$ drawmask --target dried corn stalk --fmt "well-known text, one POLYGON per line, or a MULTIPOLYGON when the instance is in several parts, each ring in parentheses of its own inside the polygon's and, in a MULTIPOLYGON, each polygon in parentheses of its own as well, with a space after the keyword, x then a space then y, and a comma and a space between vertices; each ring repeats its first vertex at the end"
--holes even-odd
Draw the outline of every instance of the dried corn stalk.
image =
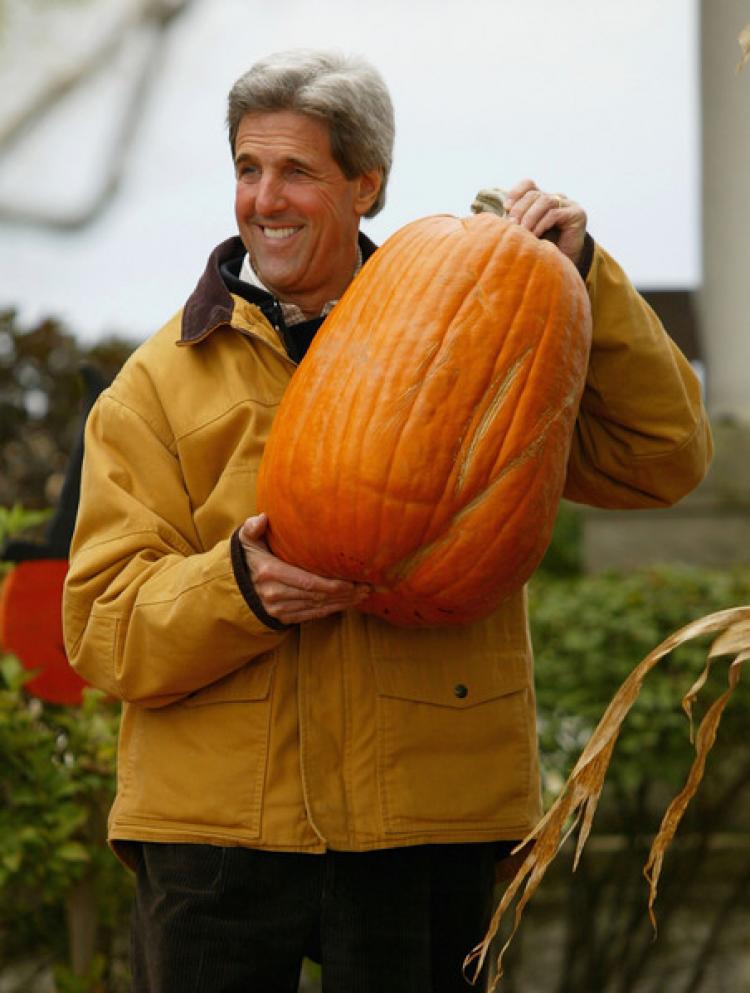
POLYGON ((588 836, 611 756, 622 724, 638 695, 645 677, 660 659, 685 642, 706 634, 718 635, 711 646, 703 672, 683 698, 682 705, 690 722, 691 738, 694 742, 696 754, 684 787, 668 807, 652 845, 644 873, 650 887, 648 910, 654 929, 656 924, 653 908, 665 851, 672 840, 683 815, 703 777, 707 755, 714 743, 721 715, 739 680, 742 663, 750 656, 750 606, 742 606, 712 614, 692 622, 671 635, 640 662, 616 693, 584 749, 562 792, 548 812, 516 850, 530 845, 520 867, 505 892, 484 939, 465 960, 464 967, 472 983, 478 978, 502 919, 517 893, 522 890, 516 909, 512 931, 497 957, 497 971, 489 993, 496 989, 502 976, 502 960, 519 925, 525 907, 542 880, 548 866, 576 825, 580 824, 573 869, 577 865, 588 836), (734 656, 729 665, 727 690, 711 704, 693 736, 692 708, 716 657, 725 655, 734 656))

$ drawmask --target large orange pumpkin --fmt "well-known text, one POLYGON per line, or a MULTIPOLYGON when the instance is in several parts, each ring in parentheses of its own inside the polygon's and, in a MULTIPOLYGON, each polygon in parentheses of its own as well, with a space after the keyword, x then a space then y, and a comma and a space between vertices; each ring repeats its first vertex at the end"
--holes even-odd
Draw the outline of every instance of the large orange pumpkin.
POLYGON ((460 624, 486 615, 530 577, 547 547, 562 490, 571 437, 586 373, 590 340, 590 312, 584 283, 573 265, 555 246, 494 215, 485 213, 461 219, 447 215, 431 216, 404 226, 378 249, 327 318, 287 388, 263 456, 258 483, 258 506, 268 514, 270 547, 279 557, 316 573, 371 583, 375 591, 360 608, 402 625, 460 624))

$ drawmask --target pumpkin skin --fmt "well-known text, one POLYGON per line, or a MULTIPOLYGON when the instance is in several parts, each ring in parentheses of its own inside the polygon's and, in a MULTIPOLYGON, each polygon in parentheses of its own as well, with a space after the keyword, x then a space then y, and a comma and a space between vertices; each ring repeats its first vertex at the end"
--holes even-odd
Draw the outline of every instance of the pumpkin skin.
POLYGON ((440 214, 415 221, 396 232, 372 256, 324 322, 285 392, 262 458, 257 487, 258 508, 269 516, 268 544, 276 555, 313 573, 371 584, 374 592, 358 608, 400 625, 462 624, 485 616, 527 581, 546 551, 564 483, 569 448, 586 373, 591 334, 590 306, 584 284, 573 264, 553 245, 490 213, 464 218, 440 214))

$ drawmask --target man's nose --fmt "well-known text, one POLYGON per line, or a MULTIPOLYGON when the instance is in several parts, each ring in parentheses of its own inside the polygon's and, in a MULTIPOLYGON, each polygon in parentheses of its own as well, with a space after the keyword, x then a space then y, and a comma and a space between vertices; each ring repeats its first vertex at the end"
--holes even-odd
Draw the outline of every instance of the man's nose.
POLYGON ((256 187, 255 208, 257 213, 263 215, 270 215, 286 207, 286 200, 284 194, 284 184, 283 179, 266 173, 261 176, 256 187))

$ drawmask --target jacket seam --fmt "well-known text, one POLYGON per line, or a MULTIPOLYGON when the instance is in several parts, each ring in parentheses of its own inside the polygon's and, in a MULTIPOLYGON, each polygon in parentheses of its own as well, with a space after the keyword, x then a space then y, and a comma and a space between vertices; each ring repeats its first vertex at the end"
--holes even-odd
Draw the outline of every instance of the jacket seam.
POLYGON ((139 608, 160 605, 177 602, 182 597, 196 590, 211 584, 212 582, 232 576, 232 572, 228 570, 219 573, 204 580, 189 585, 178 591, 174 596, 157 599, 153 599, 143 600, 137 599, 133 609, 138 610, 139 608))
MULTIPOLYGON (((144 528, 125 532, 116 536, 104 538, 98 541, 92 541, 84 544, 79 548, 79 553, 82 553, 101 548, 108 544, 115 542, 121 545, 127 539, 140 535, 155 535, 164 541, 164 535, 158 529, 152 528, 144 528)), ((185 543, 178 541, 171 546, 176 554, 182 554, 185 556, 196 554, 196 549, 185 543)))
POLYGON ((175 436, 175 444, 177 445, 192 436, 219 421, 230 412, 246 404, 251 403, 266 408, 272 408, 279 405, 280 399, 266 401, 252 397, 246 397, 223 408, 221 412, 191 429, 179 435, 175 436))
MULTIPOLYGON (((176 438, 171 434, 171 440, 165 439, 155 423, 124 399, 113 392, 113 388, 110 388, 101 395, 102 406, 107 399, 121 407, 148 427, 151 432, 167 452, 174 458, 175 452, 176 438)), ((162 408, 160 408, 166 420, 166 415, 162 408)), ((118 386, 122 388, 121 382, 118 386)))
POLYGON ((678 446, 670 448, 658 453, 648 454, 635 454, 631 457, 633 462, 640 462, 644 463, 668 459, 678 454, 684 449, 691 446, 694 442, 698 434, 705 429, 705 422, 700 419, 698 419, 692 432, 678 446))

